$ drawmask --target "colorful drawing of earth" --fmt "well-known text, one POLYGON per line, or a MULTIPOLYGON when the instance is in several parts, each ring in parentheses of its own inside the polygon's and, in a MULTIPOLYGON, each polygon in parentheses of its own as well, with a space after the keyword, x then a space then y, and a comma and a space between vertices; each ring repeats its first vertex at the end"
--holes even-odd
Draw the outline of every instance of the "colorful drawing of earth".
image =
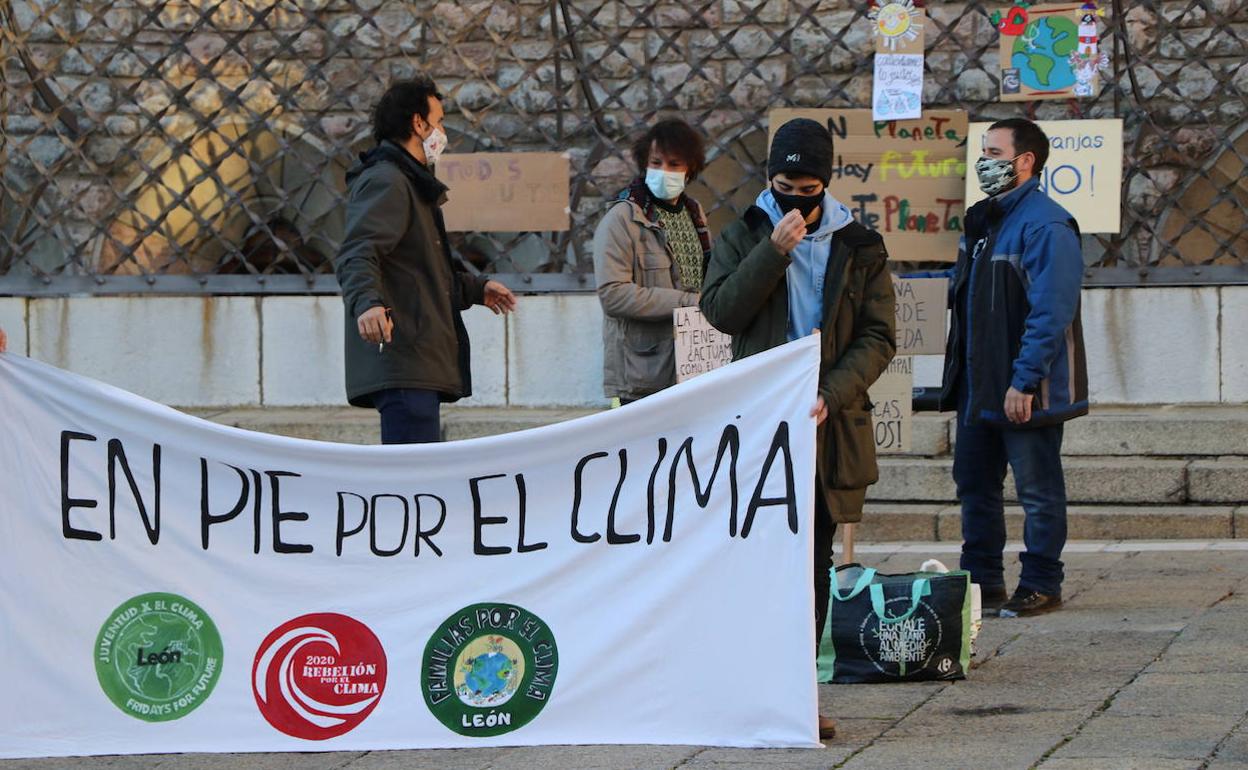
POLYGON ((1012 51, 1011 65, 1018 68, 1022 84, 1034 90, 1058 90, 1072 87, 1076 81, 1076 75, 1068 60, 1070 55, 1078 47, 1078 28, 1070 18, 1055 16, 1033 20, 1015 42, 1012 51))
POLYGON ((460 700, 467 705, 478 707, 498 706, 510 700, 518 688, 524 671, 523 655, 515 642, 504 637, 484 637, 474 640, 460 654, 455 676, 456 691, 460 700))

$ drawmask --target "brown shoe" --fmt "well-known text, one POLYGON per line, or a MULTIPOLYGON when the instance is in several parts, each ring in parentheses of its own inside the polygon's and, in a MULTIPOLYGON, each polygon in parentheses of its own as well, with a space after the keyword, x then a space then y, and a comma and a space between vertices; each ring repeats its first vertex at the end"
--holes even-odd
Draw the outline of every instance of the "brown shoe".
POLYGON ((818 721, 819 738, 823 740, 832 740, 836 735, 836 721, 830 718, 819 715, 818 721))
POLYGON ((1063 603, 1060 593, 1053 594, 1045 594, 1020 587, 1015 592, 1012 598, 1002 606, 999 613, 1001 618, 1012 618, 1033 616, 1053 611, 1059 609, 1063 603))

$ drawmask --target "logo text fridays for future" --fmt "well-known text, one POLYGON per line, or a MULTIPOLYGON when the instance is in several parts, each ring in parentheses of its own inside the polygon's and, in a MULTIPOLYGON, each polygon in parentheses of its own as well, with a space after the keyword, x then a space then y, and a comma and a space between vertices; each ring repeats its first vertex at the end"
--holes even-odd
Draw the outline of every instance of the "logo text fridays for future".
POLYGON ((95 666, 98 680, 105 694, 122 711, 143 721, 156 722, 179 719, 198 707, 211 693, 220 677, 223 658, 222 640, 212 620, 202 608, 185 598, 174 594, 157 592, 139 595, 123 603, 111 613, 98 634, 95 646, 95 666))

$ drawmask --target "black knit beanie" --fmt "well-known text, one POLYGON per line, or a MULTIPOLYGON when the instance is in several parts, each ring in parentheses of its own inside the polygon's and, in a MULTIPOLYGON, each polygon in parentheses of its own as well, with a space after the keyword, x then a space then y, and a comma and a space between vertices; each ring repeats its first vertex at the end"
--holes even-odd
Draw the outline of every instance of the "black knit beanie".
POLYGON ((806 118, 797 118, 786 123, 777 130, 772 141, 767 170, 769 180, 780 173, 811 176, 820 180, 827 186, 831 178, 833 154, 833 139, 826 127, 814 120, 806 118))

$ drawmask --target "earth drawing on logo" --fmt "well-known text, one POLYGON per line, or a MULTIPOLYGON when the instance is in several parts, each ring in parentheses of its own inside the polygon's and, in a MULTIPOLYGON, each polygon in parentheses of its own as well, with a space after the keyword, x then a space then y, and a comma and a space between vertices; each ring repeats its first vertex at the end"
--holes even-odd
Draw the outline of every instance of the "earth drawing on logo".
POLYGON ((451 731, 470 737, 492 737, 520 729, 538 716, 553 696, 558 668, 558 649, 552 630, 542 619, 526 609, 506 602, 470 604, 447 618, 429 638, 422 657, 421 684, 425 702, 432 714, 451 731))
POLYGON ((222 659, 222 643, 214 624, 203 610, 185 598, 168 593, 150 593, 135 597, 116 609, 102 627, 96 642, 95 660, 97 676, 105 693, 118 708, 139 719, 155 722, 180 718, 196 708, 211 692, 219 676, 222 659))
POLYGON ((1076 75, 1069 61, 1070 54, 1078 48, 1078 30, 1074 21, 1061 15, 1033 19, 1014 43, 1012 50, 1011 64, 1018 69, 1023 85, 1034 90, 1052 91, 1072 88, 1076 82, 1076 75))
POLYGON ((486 707, 500 705, 507 702, 516 692, 524 674, 524 660, 523 653, 515 642, 502 636, 488 636, 475 639, 460 653, 455 675, 456 694, 464 704, 476 707, 486 707))

